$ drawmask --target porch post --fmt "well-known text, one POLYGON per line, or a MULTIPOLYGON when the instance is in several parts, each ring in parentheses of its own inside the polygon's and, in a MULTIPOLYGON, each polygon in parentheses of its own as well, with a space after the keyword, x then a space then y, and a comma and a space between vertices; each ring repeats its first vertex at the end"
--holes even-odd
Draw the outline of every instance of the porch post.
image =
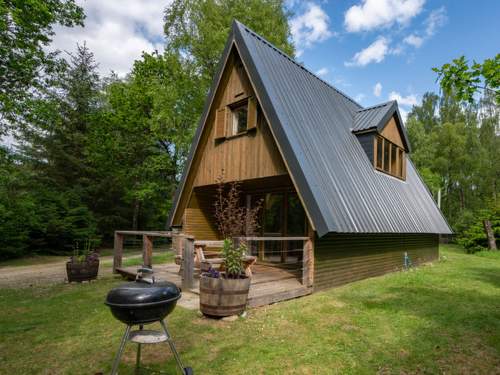
POLYGON ((123 243, 123 234, 119 233, 120 232, 115 231, 114 236, 114 248, 113 269, 113 273, 117 273, 116 269, 121 267, 122 265, 123 243))
POLYGON ((194 238, 190 236, 185 236, 184 241, 184 245, 182 251, 182 289, 187 290, 192 289, 194 285, 194 238))
POLYGON ((153 244, 152 237, 149 236, 145 234, 143 234, 143 265, 151 268, 152 266, 152 260, 153 244))

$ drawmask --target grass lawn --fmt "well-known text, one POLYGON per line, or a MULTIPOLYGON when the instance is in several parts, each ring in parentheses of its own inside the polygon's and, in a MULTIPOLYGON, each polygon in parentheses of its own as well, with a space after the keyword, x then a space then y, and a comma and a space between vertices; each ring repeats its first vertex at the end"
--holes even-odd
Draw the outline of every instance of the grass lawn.
MULTIPOLYGON (((249 311, 248 317, 234 322, 213 321, 201 317, 195 312, 178 307, 169 319, 171 330, 185 363, 191 365, 197 374, 410 374, 500 374, 500 253, 484 255, 466 255, 454 246, 442 247, 441 261, 407 272, 396 273, 355 283, 302 298, 249 311)), ((108 290, 122 281, 109 278, 90 284, 61 285, 34 289, 0 289, 0 374, 94 374, 101 371, 108 373, 124 327, 113 319, 103 301, 108 290)), ((162 369, 175 373, 174 361, 165 345, 152 345, 145 348, 142 362, 157 370, 162 369)), ((133 374, 135 346, 129 344, 120 374, 133 374)))

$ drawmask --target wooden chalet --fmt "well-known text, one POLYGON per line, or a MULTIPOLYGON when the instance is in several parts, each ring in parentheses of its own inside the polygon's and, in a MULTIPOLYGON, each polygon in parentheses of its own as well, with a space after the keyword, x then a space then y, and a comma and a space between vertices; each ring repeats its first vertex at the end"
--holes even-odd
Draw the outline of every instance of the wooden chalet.
POLYGON ((258 305, 292 297, 401 269, 410 262, 414 265, 438 259, 438 235, 452 232, 409 158, 410 144, 395 101, 366 108, 315 75, 247 27, 235 21, 232 28, 207 100, 168 222, 173 231, 194 237, 195 241, 221 241, 213 217, 216 181, 223 169, 225 181, 240 181, 245 204, 251 206, 258 200, 263 199, 260 235, 250 239, 250 252, 257 257, 251 289, 259 290, 259 280, 280 290, 250 305, 258 305))

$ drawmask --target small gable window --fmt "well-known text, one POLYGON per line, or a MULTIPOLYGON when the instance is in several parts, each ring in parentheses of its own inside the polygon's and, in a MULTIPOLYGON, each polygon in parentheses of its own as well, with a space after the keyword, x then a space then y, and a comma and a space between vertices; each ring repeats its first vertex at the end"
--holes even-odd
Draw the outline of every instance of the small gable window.
POLYGON ((215 122, 215 140, 222 140, 247 133, 248 131, 257 128, 257 118, 258 114, 257 109, 257 102, 255 97, 249 97, 244 99, 220 108, 216 111, 215 122))
POLYGON ((243 133, 247 131, 248 107, 247 100, 245 102, 238 106, 231 109, 232 115, 232 135, 237 135, 243 133))
POLYGON ((406 159, 404 150, 400 147, 390 141, 379 135, 375 136, 374 149, 374 165, 376 169, 380 171, 401 179, 405 180, 406 176, 406 159))

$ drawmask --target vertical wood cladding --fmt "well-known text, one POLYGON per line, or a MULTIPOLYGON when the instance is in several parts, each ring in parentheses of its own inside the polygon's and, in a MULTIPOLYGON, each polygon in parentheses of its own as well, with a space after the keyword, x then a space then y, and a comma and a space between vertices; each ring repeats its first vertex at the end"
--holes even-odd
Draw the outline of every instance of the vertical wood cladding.
POLYGON ((402 269, 404 265, 404 253, 407 252, 413 265, 419 264, 437 259, 439 254, 438 248, 439 238, 437 234, 330 234, 315 241, 315 264, 314 289, 318 290, 341 285, 358 280, 381 275, 402 269))
POLYGON ((265 118, 258 108, 258 104, 247 74, 241 64, 236 49, 234 49, 226 65, 213 102, 208 115, 204 129, 196 150, 173 221, 173 225, 182 225, 182 221, 189 197, 194 187, 205 186, 216 183, 223 169, 225 181, 239 181, 267 177, 284 175, 288 173, 280 153, 265 118), (228 120, 227 116, 231 115, 228 105, 246 99, 250 101, 250 107, 258 109, 250 113, 249 130, 239 135, 227 137, 228 120))
POLYGON ((227 119, 223 121, 222 116, 209 115, 205 131, 206 135, 198 147, 197 163, 191 172, 195 174, 193 186, 201 186, 215 184, 223 169, 225 181, 237 181, 286 174, 286 169, 267 123, 262 115, 257 116, 257 102, 248 77, 235 51, 234 50, 225 71, 212 107, 211 114, 224 109, 231 117, 231 111, 228 106, 246 99, 250 101, 248 116, 248 132, 232 137, 229 129, 231 121, 227 119), (222 138, 220 129, 226 126, 225 133, 228 138, 222 138))

